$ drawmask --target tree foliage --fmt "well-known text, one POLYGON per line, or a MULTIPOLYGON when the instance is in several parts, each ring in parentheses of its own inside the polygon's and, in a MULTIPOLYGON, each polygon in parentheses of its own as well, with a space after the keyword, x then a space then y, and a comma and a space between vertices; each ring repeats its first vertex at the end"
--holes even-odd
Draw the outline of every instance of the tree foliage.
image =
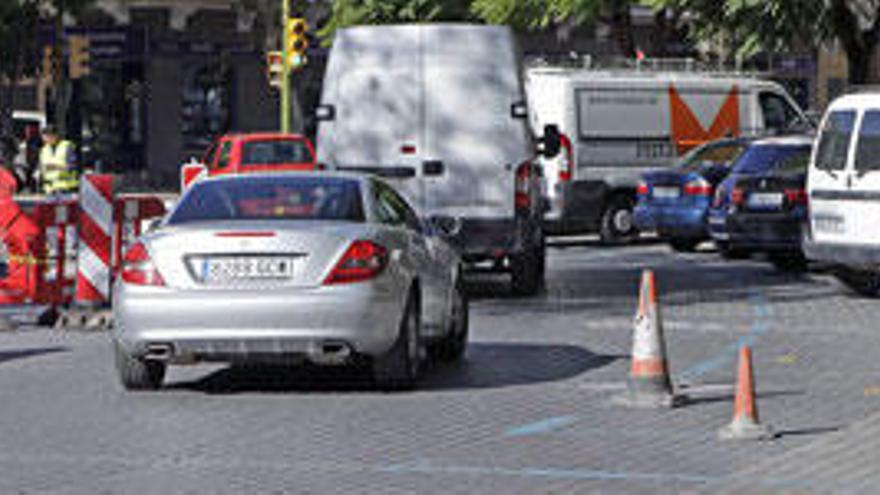
POLYGON ((332 5, 332 14, 327 24, 319 31, 319 35, 326 40, 330 40, 337 29, 355 25, 368 24, 418 23, 427 22, 462 21, 470 19, 469 0, 333 0, 332 5))

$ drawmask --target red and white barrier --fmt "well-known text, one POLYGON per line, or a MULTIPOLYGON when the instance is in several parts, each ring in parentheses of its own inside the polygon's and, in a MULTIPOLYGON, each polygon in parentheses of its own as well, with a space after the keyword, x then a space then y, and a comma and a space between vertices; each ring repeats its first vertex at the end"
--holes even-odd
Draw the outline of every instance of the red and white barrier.
POLYGON ((185 163, 181 169, 181 194, 193 183, 208 176, 208 171, 206 165, 199 163, 185 163))
POLYGON ((86 306, 97 306, 109 302, 111 275, 111 255, 114 217, 113 198, 113 175, 90 174, 82 177, 80 185, 79 246, 78 253, 75 304, 86 306))

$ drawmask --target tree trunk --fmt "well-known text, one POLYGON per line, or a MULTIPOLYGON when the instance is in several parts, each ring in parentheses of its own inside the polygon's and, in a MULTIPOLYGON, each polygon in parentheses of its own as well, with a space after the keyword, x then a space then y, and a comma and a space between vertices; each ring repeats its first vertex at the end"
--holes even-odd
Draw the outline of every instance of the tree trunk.
POLYGON ((874 77, 872 64, 873 56, 872 50, 859 47, 852 47, 846 51, 848 66, 849 85, 862 85, 868 83, 874 77))

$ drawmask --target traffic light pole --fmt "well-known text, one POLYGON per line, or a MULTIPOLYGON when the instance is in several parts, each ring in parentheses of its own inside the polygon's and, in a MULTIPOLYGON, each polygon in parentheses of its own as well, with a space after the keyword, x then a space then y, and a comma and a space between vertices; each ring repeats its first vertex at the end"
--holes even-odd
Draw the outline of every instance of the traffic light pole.
POLYGON ((290 14, 289 0, 281 0, 282 4, 281 29, 282 29, 282 64, 283 68, 281 78, 280 125, 281 133, 289 133, 291 124, 290 119, 291 110, 290 105, 291 90, 290 85, 290 75, 291 67, 290 60, 288 32, 287 25, 290 14))

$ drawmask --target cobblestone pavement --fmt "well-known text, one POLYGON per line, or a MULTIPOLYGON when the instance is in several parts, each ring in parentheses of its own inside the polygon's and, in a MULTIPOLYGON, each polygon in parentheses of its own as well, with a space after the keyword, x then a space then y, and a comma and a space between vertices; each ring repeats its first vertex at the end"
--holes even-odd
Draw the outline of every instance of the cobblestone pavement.
POLYGON ((500 281, 487 277, 473 284, 472 341, 465 364, 431 368, 417 392, 389 394, 373 391, 357 370, 282 370, 204 366, 172 368, 165 389, 155 393, 124 393, 116 382, 107 334, 24 329, 0 333, 0 493, 599 493, 603 494, 780 493, 872 493, 880 484, 878 439, 880 403, 879 302, 853 297, 824 274, 782 275, 760 261, 725 262, 709 251, 677 256, 657 244, 608 249, 585 242, 565 241, 550 250, 547 293, 527 300, 507 296, 500 281), (639 270, 654 267, 658 277, 673 382, 692 399, 685 407, 662 411, 626 409, 611 402, 625 386, 639 270), (739 344, 753 345, 760 419, 780 434, 775 441, 727 444, 716 439, 717 430, 731 421, 736 350, 739 344), (859 436, 871 433, 873 439, 859 443, 859 436))

